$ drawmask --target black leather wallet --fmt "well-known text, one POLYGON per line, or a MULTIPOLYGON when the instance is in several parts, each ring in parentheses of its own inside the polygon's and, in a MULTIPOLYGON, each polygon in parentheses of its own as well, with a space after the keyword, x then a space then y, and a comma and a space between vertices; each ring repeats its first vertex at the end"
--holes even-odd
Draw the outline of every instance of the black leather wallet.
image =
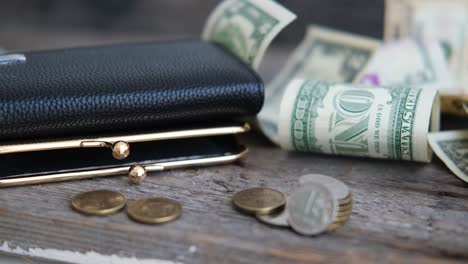
POLYGON ((0 55, 0 164, 3 168, 0 177, 0 186, 6 186, 121 174, 131 166, 139 163, 156 170, 188 166, 212 164, 233 161, 245 154, 246 149, 235 142, 232 135, 249 131, 249 125, 234 122, 237 118, 256 115, 263 103, 263 82, 252 69, 223 48, 215 44, 195 40, 189 41, 121 45, 34 52, 0 55), (103 148, 110 148, 112 155, 103 148), (130 156, 126 152, 131 145, 130 156))

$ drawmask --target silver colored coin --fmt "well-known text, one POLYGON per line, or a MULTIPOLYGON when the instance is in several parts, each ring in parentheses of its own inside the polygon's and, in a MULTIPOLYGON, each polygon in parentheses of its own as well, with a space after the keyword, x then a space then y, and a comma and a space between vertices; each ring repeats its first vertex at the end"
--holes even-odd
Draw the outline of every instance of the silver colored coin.
POLYGON ((319 174, 306 174, 308 175, 304 175, 299 178, 299 182, 301 185, 305 185, 309 183, 316 183, 321 184, 327 187, 332 193, 335 198, 336 199, 340 200, 344 199, 348 197, 350 193, 350 191, 347 185, 340 181, 334 178, 327 176, 319 174))
POLYGON ((324 232, 333 223, 338 206, 338 202, 328 188, 321 184, 314 183, 305 185, 293 192, 288 201, 287 212, 289 217, 288 220, 289 225, 297 232, 304 235, 317 235, 324 232))
MULTIPOLYGON (((287 209, 285 209, 280 212, 275 214, 267 215, 256 215, 256 218, 260 221, 267 224, 276 226, 285 227, 289 227, 288 220, 288 213, 287 209)), ((287 208, 287 203, 286 206, 287 208)))

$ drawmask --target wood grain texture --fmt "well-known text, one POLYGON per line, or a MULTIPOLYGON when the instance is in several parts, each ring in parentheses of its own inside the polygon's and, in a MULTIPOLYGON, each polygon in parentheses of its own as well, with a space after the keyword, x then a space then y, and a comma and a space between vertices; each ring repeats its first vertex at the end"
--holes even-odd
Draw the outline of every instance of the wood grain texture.
POLYGON ((308 154, 287 153, 273 146, 257 135, 251 135, 241 140, 251 145, 251 153, 243 162, 225 166, 163 172, 151 175, 139 186, 128 184, 125 176, 35 186, 0 189, 0 240, 25 249, 32 248, 67 250, 82 252, 94 251, 103 254, 142 258, 153 258, 190 263, 326 263, 334 262, 361 263, 389 262, 412 263, 466 262, 468 258, 468 215, 468 187, 450 173, 439 161, 429 164, 350 158, 308 154), (334 233, 313 238, 301 236, 286 228, 273 228, 235 210, 231 205, 231 197, 236 191, 255 186, 268 186, 289 193, 298 186, 297 177, 307 173, 320 173, 333 176, 347 183, 353 192, 355 205, 349 222, 334 233), (178 221, 158 226, 147 226, 130 221, 124 212, 108 217, 86 217, 72 211, 69 206, 70 198, 77 193, 100 188, 112 189, 126 194, 130 201, 147 196, 166 196, 177 200, 184 206, 183 216, 178 221))

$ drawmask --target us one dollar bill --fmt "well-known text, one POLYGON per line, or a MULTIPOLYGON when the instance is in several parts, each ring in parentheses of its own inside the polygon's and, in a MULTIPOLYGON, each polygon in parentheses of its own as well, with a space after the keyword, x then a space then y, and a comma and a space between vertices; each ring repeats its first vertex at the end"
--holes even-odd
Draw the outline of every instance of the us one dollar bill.
POLYGON ((206 24, 202 35, 203 39, 220 44, 231 51, 235 55, 254 68, 257 69, 268 47, 279 32, 296 18, 296 15, 292 13, 280 5, 270 0, 225 0, 218 5, 209 17, 206 24))
POLYGON ((461 130, 457 131, 449 131, 433 133, 430 133, 428 138, 431 147, 436 154, 446 165, 454 174, 464 181, 468 183, 468 130, 461 130))
POLYGON ((417 86, 422 88, 443 90, 452 86, 451 77, 445 57, 441 46, 439 42, 435 41, 408 38, 387 43, 378 48, 371 59, 356 80, 357 83, 365 83, 375 85, 382 85, 386 86, 403 85, 417 86))
POLYGON ((455 83, 451 88, 442 90, 442 94, 468 94, 468 69, 467 65, 468 57, 468 0, 386 0, 385 29, 385 37, 386 41, 409 37, 429 39, 438 41, 442 44, 452 77, 455 83))
POLYGON ((334 30, 314 25, 310 25, 307 29, 305 38, 292 54, 279 74, 266 86, 265 93, 265 103, 263 108, 258 117, 262 130, 272 141, 277 142, 277 132, 278 117, 280 104, 287 86, 291 80, 298 78, 315 79, 338 82, 350 82, 354 80, 359 73, 368 62, 374 52, 381 43, 374 39, 334 30))
POLYGON ((427 142, 428 131, 439 131, 439 114, 438 95, 436 90, 402 86, 389 88, 352 84, 343 84, 309 80, 294 80, 288 85, 281 103, 279 119, 279 143, 283 149, 307 152, 314 152, 338 155, 343 155, 427 162, 431 160, 432 153, 427 142))

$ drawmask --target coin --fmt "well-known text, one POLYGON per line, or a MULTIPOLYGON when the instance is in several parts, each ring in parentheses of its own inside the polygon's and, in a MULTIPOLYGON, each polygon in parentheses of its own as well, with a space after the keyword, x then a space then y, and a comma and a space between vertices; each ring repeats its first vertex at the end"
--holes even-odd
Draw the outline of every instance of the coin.
POLYGON ((85 192, 77 195, 72 199, 71 204, 72 208, 81 213, 91 215, 96 215, 103 216, 112 214, 118 211, 124 207, 126 203, 127 199, 124 195, 118 192, 113 191, 109 190, 95 190, 93 191, 85 192))
POLYGON ((326 231, 329 232, 335 231, 337 229, 343 225, 349 220, 350 216, 349 214, 348 216, 340 219, 335 219, 333 223, 329 226, 328 227, 326 231))
POLYGON ((353 205, 353 203, 352 202, 342 205, 339 206, 338 212, 351 211, 352 211, 353 205))
POLYGON ((353 198, 352 200, 352 195, 351 193, 348 195, 349 196, 344 199, 339 200, 339 206, 350 206, 348 205, 352 204, 353 198))
POLYGON ((347 216, 351 215, 351 210, 347 211, 338 212, 335 217, 336 218, 347 216))
POLYGON ((306 235, 316 235, 326 231, 328 227, 333 223, 338 204, 337 201, 329 189, 323 185, 319 184, 308 184, 294 191, 288 200, 288 204, 287 208, 289 217, 288 222, 293 229, 297 232, 306 235))
POLYGON ((288 217, 287 210, 285 209, 280 212, 274 214, 266 215, 256 215, 256 218, 260 221, 267 224, 276 226, 287 227, 289 226, 288 221, 288 217))
POLYGON ((342 222, 346 221, 350 218, 351 214, 347 214, 349 215, 344 215, 338 216, 334 218, 334 222, 342 222))
POLYGON ((127 213, 130 218, 138 222, 146 224, 159 224, 175 220, 182 214, 182 207, 177 201, 170 199, 162 197, 156 197, 152 198, 147 198, 138 200, 129 204, 127 208, 127 213))
POLYGON ((310 183, 317 183, 322 184, 329 188, 336 199, 341 200, 347 198, 350 193, 350 191, 347 185, 340 181, 332 177, 327 176, 319 174, 308 174, 300 177, 299 180, 300 184, 303 185, 310 183))
POLYGON ((276 190, 260 187, 262 188, 253 188, 240 191, 236 193, 232 199, 235 206, 236 207, 244 212, 262 215, 270 214, 284 207, 286 200, 284 194, 276 190))
POLYGON ((341 224, 343 223, 335 223, 331 225, 326 229, 326 232, 332 232, 336 230, 343 225, 341 224))

